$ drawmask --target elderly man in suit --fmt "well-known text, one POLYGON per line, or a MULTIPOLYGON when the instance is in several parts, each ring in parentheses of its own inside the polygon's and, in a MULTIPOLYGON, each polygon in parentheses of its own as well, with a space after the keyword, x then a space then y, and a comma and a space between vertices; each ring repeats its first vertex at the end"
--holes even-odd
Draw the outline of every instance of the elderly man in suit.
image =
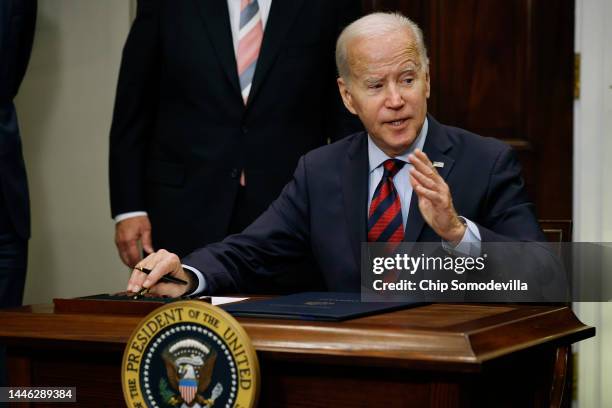
POLYGON ((404 241, 439 242, 453 250, 469 253, 486 242, 545 241, 525 192, 519 165, 511 149, 500 141, 481 137, 464 130, 443 125, 427 114, 427 102, 430 92, 429 62, 421 31, 412 21, 398 14, 375 13, 359 19, 344 30, 337 41, 336 60, 339 73, 338 86, 345 106, 360 118, 367 131, 352 135, 331 145, 312 150, 300 159, 293 177, 270 208, 242 233, 200 249, 181 259, 174 254, 161 250, 147 257, 138 266, 153 270, 148 276, 135 269, 128 283, 128 290, 136 291, 145 286, 154 292, 179 296, 187 291, 213 293, 228 291, 248 291, 250 279, 260 273, 261 267, 283 262, 312 253, 323 275, 327 289, 333 291, 358 291, 360 287, 360 243, 365 242, 399 242, 404 241), (189 288, 157 281, 166 273, 186 279, 191 283, 189 288))

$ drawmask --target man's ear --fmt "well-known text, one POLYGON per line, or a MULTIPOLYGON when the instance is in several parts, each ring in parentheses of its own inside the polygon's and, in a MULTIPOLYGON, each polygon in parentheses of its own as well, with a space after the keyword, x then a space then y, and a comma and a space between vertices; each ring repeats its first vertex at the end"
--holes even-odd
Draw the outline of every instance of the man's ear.
POLYGON ((426 89, 426 97, 429 98, 430 96, 430 78, 429 69, 427 69, 426 73, 425 71, 426 89))
POLYGON ((342 77, 338 77, 337 82, 342 99, 345 106, 352 114, 357 114, 356 110, 354 109, 352 97, 350 91, 346 82, 342 77))

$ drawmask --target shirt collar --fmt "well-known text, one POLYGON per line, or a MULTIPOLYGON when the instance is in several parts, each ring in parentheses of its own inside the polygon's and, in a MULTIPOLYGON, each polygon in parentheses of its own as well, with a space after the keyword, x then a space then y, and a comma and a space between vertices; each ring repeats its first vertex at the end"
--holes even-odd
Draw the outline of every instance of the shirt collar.
MULTIPOLYGON (((387 160, 392 158, 382 151, 373 141, 370 135, 368 133, 368 145, 369 167, 369 171, 370 173, 383 164, 387 160)), ((405 152, 393 158, 401 160, 408 163, 408 155, 417 148, 422 150, 424 145, 428 129, 428 120, 426 116, 423 125, 416 139, 405 152)))

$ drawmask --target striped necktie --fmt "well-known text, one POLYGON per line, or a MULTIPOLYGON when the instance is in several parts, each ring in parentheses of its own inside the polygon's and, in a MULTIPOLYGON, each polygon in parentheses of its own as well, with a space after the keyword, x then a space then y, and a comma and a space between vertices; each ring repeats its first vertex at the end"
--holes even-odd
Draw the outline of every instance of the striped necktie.
POLYGON ((263 37, 263 28, 259 6, 257 0, 242 0, 240 7, 239 42, 238 41, 237 62, 238 72, 241 92, 245 106, 246 105, 250 91, 263 37))
POLYGON ((383 163, 384 171, 382 178, 376 189, 370 205, 368 223, 368 242, 402 242, 404 238, 404 229, 402 220, 401 203, 393 182, 393 178, 401 169, 404 166, 405 162, 395 159, 388 159, 383 163))

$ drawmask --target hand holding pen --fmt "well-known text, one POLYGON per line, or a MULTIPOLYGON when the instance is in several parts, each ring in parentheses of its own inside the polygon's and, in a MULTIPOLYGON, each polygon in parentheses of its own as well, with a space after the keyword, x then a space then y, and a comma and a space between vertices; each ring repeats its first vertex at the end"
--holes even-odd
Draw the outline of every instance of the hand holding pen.
POLYGON ((164 295, 174 297, 180 297, 190 290, 192 278, 183 268, 179 258, 177 255, 162 249, 149 255, 138 263, 135 267, 128 282, 127 291, 136 293, 135 298, 139 298, 150 292, 159 295, 164 295))
MULTIPOLYGON (((187 281, 168 275, 165 275, 160 278, 159 282, 172 283, 183 285, 188 285, 187 281)), ((132 297, 135 299, 141 298, 149 292, 149 288, 142 288, 139 292, 132 297)), ((151 270, 137 265, 134 269, 138 270, 148 275, 151 273, 151 270)))

